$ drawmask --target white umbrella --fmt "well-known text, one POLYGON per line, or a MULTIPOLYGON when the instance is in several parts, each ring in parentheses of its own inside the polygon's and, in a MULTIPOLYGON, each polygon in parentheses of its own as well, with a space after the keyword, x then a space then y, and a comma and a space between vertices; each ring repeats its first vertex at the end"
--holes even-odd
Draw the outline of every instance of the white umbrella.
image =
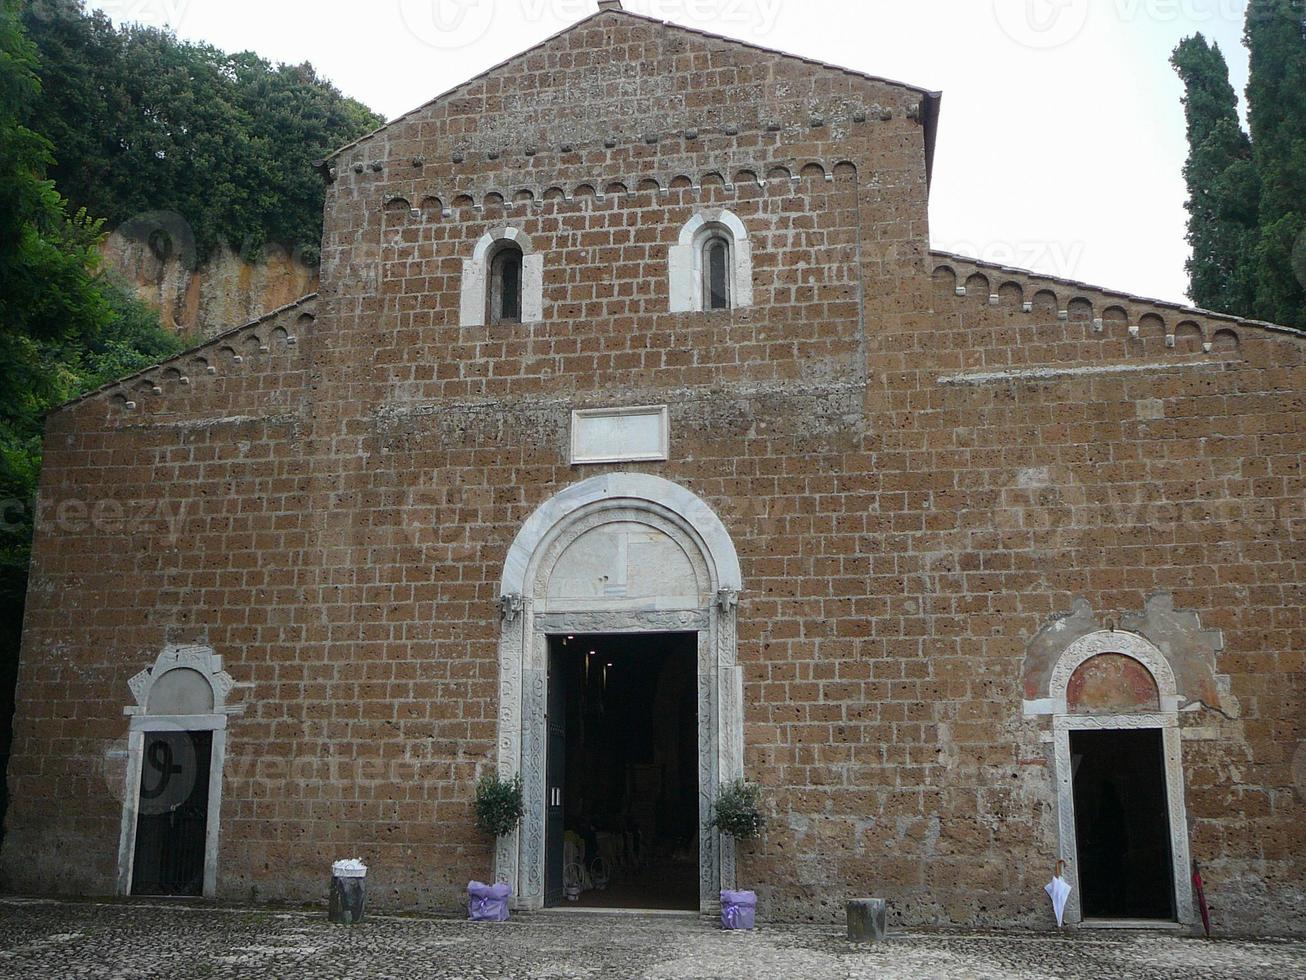
POLYGON ((1064 923, 1064 912, 1067 900, 1071 891, 1071 887, 1062 876, 1062 871, 1065 864, 1064 860, 1058 860, 1054 877, 1045 888, 1052 901, 1057 920, 1058 928, 1062 927, 1064 923))

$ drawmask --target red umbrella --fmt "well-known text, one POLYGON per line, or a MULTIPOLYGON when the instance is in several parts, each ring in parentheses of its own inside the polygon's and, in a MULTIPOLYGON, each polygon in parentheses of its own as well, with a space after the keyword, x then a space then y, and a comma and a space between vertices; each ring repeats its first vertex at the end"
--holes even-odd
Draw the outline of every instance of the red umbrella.
POLYGON ((1198 863, 1195 859, 1192 863, 1192 881, 1197 897, 1206 937, 1210 939, 1211 933, 1209 907, 1206 899, 1203 880, 1199 868, 1198 863))

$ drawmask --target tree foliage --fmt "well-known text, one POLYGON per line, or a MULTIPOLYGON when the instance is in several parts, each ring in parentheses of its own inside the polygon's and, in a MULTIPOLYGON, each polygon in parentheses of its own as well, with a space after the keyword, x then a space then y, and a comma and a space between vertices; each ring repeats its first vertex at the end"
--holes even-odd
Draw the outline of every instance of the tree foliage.
POLYGON ((516 829, 524 813, 523 786, 520 775, 505 781, 495 772, 485 774, 477 783, 474 801, 475 824, 478 830, 496 838, 510 834, 516 829))
POLYGON ((742 778, 722 786, 714 805, 714 814, 712 823, 721 833, 741 841, 754 839, 760 836, 765 826, 765 817, 762 811, 762 790, 760 786, 748 783, 742 778))
POLYGON ((75 206, 86 208, 116 228, 145 213, 181 213, 193 230, 200 262, 223 240, 249 258, 257 258, 266 243, 275 242, 315 264, 321 239, 324 188, 311 163, 383 123, 383 119, 318 76, 311 65, 274 65, 252 53, 227 54, 212 46, 181 41, 169 32, 133 24, 116 28, 102 12, 86 12, 82 0, 44 0, 27 8, 23 19, 39 52, 44 89, 37 108, 45 130, 57 149, 50 175, 75 206))
POLYGON ((1255 312, 1261 319, 1306 327, 1306 219, 1306 0, 1252 0, 1247 11, 1245 40, 1250 52, 1250 73, 1247 91, 1248 115, 1255 162, 1261 185, 1259 212, 1260 234, 1254 258, 1255 312))
POLYGON ((1190 152, 1184 171, 1189 195, 1188 239, 1193 251, 1188 263, 1191 299, 1201 307, 1214 310, 1249 310, 1253 308, 1254 286, 1249 265, 1243 258, 1253 251, 1258 237, 1259 180, 1252 159, 1251 142, 1240 126, 1236 93, 1229 81, 1228 67, 1218 45, 1210 45, 1200 33, 1181 42, 1171 59, 1185 86, 1184 103, 1190 152))
POLYGON ((1171 60, 1184 83, 1189 146, 1185 175, 1189 190, 1190 294, 1195 303, 1211 309, 1306 328, 1306 0, 1252 0, 1248 7, 1244 39, 1250 53, 1250 78, 1246 93, 1250 135, 1243 130, 1223 54, 1199 34, 1181 42, 1171 60))
POLYGON ((161 329, 157 314, 110 281, 99 270, 100 223, 82 210, 72 211, 48 175, 52 154, 51 142, 34 128, 41 94, 35 49, 22 30, 19 0, 0 0, 0 748, 7 722, 5 705, 12 688, 30 554, 34 500, 39 470, 44 415, 52 406, 181 349, 183 340, 161 329))

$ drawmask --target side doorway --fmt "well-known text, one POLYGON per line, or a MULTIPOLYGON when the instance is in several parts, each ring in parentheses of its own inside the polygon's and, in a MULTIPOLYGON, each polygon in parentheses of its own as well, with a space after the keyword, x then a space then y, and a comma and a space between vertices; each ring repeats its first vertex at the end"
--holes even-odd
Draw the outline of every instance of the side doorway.
POLYGON ((1074 774, 1074 805, 1082 913, 1089 920, 1176 920, 1174 877, 1162 737, 1161 729, 1070 732, 1071 757, 1074 774))
POLYGON ((229 719, 244 712, 244 704, 227 702, 237 683, 222 668, 222 659, 210 648, 197 645, 168 645, 152 665, 131 678, 129 686, 134 702, 124 710, 129 719, 125 752, 114 754, 123 760, 122 809, 118 847, 116 894, 216 896, 223 776, 229 719))
POLYGON ((1140 634, 1113 629, 1091 632, 1071 641, 1055 662, 1048 685, 1052 720, 1060 857, 1068 861, 1068 880, 1072 887, 1065 916, 1069 923, 1110 928, 1162 922, 1193 925, 1196 913, 1189 878, 1189 849, 1178 707, 1180 700, 1173 671, 1161 650, 1140 634))
POLYGON ((204 893, 204 881, 213 732, 154 731, 146 733, 138 793, 138 805, 131 889, 132 895, 199 896, 204 893))

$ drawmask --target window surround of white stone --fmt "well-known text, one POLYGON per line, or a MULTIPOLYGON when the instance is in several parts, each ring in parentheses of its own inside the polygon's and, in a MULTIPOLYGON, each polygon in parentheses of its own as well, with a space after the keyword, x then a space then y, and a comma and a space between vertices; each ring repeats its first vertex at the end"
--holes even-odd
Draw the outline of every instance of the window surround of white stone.
POLYGON ((511 226, 503 226, 489 231, 477 242, 472 257, 464 259, 461 285, 460 308, 460 326, 485 326, 488 307, 487 298, 490 275, 490 265, 496 245, 502 242, 511 242, 521 249, 523 255, 521 292, 521 319, 524 324, 543 320, 543 280, 544 256, 535 249, 529 236, 519 229, 511 226))
POLYGON ((506 557, 501 584, 500 680, 497 769, 505 779, 520 774, 524 782, 525 815, 517 832, 497 841, 495 879, 512 884, 517 908, 543 908, 545 876, 546 725, 548 637, 585 633, 694 632, 698 634, 699 847, 700 909, 709 913, 719 906, 719 890, 735 886, 734 842, 710 828, 718 786, 743 775, 743 686, 737 659, 737 607, 742 582, 737 552, 721 520, 704 501, 683 487, 649 474, 617 473, 594 477, 566 488, 538 508, 524 523, 506 557), (621 581, 588 598, 573 589, 555 587, 556 581, 579 581, 574 570, 603 549, 586 549, 606 536, 619 545, 611 553, 621 556, 621 581), (656 547, 663 561, 635 560, 618 540, 656 547))
POLYGON ((714 237, 727 237, 731 245, 729 252, 734 271, 729 282, 730 308, 749 308, 754 304, 752 248, 746 227, 738 216, 725 208, 707 208, 699 211, 682 227, 677 244, 669 249, 670 312, 705 312, 703 256, 705 244, 714 237))
POLYGON ((626 462, 662 461, 669 459, 670 441, 669 408, 663 406, 651 406, 574 410, 572 414, 570 460, 572 465, 626 462))
POLYGON ((135 675, 128 683, 136 704, 124 708, 124 714, 130 718, 118 857, 117 895, 130 896, 133 875, 140 785, 146 732, 181 732, 212 731, 202 895, 209 898, 216 896, 222 785, 228 717, 244 713, 244 704, 227 704, 227 697, 237 685, 223 669, 222 660, 210 647, 194 645, 169 645, 158 656, 153 666, 135 675), (175 671, 184 671, 193 692, 195 684, 190 675, 197 675, 208 688, 203 706, 209 710, 192 713, 179 713, 180 708, 192 706, 172 702, 173 693, 157 685, 175 671), (157 692, 164 701, 151 700, 157 692))
POLYGON ((1174 672, 1160 650, 1140 634, 1117 630, 1098 630, 1079 638, 1067 647, 1053 668, 1048 691, 1053 713, 1054 775, 1056 781, 1060 855, 1066 862, 1065 878, 1072 888, 1066 910, 1066 922, 1106 927, 1122 924, 1109 920, 1084 920, 1081 907, 1070 732, 1155 729, 1162 733, 1176 916, 1178 923, 1190 927, 1195 923, 1190 878, 1189 840, 1185 800, 1178 710, 1180 702, 1174 672), (1148 670, 1155 682, 1160 697, 1159 710, 1117 715, 1070 714, 1066 692, 1077 669, 1090 660, 1105 653, 1131 657, 1148 670))

